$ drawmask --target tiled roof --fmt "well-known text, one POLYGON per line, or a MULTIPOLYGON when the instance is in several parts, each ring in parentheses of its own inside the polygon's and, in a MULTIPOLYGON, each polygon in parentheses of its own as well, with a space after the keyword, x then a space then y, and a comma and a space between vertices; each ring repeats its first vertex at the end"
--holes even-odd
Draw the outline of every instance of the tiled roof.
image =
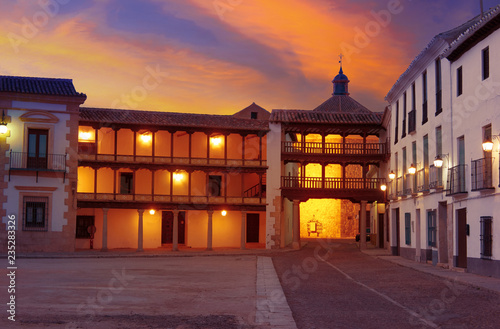
POLYGON ((42 78, 30 77, 6 76, 0 76, 0 92, 7 92, 31 94, 62 96, 85 96, 85 95, 76 91, 71 79, 42 78))
POLYGON ((317 107, 312 111, 321 112, 337 112, 346 113, 344 112, 353 113, 373 113, 348 95, 333 95, 333 96, 317 107))
POLYGON ((125 125, 133 125, 154 126, 186 128, 196 128, 230 130, 268 131, 268 122, 266 121, 238 118, 231 115, 216 115, 202 114, 180 113, 153 111, 127 110, 80 107, 80 121, 88 123, 120 124, 125 125))
POLYGON ((295 123, 322 124, 381 124, 383 113, 376 113, 372 112, 368 113, 356 113, 334 112, 325 112, 301 110, 273 110, 270 118, 270 122, 295 123))
POLYGON ((419 61, 423 58, 425 58, 425 55, 440 41, 442 41, 449 45, 455 40, 464 32, 480 20, 480 16, 477 16, 461 25, 450 30, 439 34, 433 37, 426 47, 416 56, 405 71, 398 79, 392 87, 384 99, 388 100, 390 95, 393 93, 404 80, 414 69, 419 61))
POLYGON ((473 25, 469 26, 467 29, 451 42, 450 46, 443 52, 442 57, 452 56, 454 52, 458 52, 459 48, 464 47, 464 43, 473 37, 475 33, 489 24, 494 25, 489 31, 493 31, 498 28, 500 13, 500 5, 497 5, 485 13, 480 19, 475 21, 473 25), (496 18, 496 22, 494 21, 496 18))

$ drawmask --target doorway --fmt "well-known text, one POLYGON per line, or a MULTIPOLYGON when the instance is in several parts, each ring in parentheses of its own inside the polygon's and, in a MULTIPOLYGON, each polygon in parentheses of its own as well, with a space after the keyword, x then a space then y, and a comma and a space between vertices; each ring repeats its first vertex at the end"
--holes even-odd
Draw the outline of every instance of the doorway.
MULTIPOLYGON (((161 244, 173 244, 173 221, 174 215, 172 211, 162 211, 162 227, 161 244)), ((178 215, 178 244, 185 244, 185 211, 180 211, 178 215)))
POLYGON ((462 209, 458 209, 456 213, 457 221, 457 256, 456 267, 467 268, 467 220, 466 213, 467 207, 462 209))
POLYGON ((258 243, 259 241, 259 234, 260 218, 259 214, 247 214, 246 217, 246 242, 249 243, 258 243))
POLYGON ((384 248, 384 214, 378 214, 378 247, 380 248, 384 248))

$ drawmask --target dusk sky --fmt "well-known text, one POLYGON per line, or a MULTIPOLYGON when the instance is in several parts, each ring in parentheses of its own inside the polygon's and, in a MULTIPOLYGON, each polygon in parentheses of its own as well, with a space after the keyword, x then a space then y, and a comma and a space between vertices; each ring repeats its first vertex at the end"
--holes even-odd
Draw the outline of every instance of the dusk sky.
MULTIPOLYGON (((413 59, 427 44, 434 35, 459 25, 480 13, 480 0, 224 0, 36 0, 1 0, 0 5, 0 75, 71 78, 78 91, 88 95, 84 106, 216 114, 232 114, 255 102, 270 111, 274 109, 312 109, 331 96, 333 78, 339 71, 339 53, 344 53, 344 73, 350 78, 350 95, 373 111, 383 111, 385 105, 384 96, 413 59)), ((485 10, 498 4, 498 0, 484 0, 485 10)))

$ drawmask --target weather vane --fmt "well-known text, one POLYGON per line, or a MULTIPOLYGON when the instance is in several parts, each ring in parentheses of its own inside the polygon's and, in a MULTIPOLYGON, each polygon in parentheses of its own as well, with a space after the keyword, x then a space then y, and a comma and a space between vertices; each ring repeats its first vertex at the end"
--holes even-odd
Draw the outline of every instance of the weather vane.
POLYGON ((342 61, 343 57, 344 57, 342 53, 340 53, 339 58, 340 59, 339 62, 341 69, 342 67, 342 61))

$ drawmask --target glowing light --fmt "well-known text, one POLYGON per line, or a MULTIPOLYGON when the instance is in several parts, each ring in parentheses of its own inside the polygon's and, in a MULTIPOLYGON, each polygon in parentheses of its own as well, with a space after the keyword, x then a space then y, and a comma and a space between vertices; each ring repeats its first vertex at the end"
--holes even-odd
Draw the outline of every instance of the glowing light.
POLYGON ((382 191, 386 191, 387 190, 387 186, 384 184, 383 183, 380 187, 380 188, 382 191))
POLYGON ((493 143, 491 139, 489 139, 485 140, 482 144, 482 147, 483 151, 487 152, 491 152, 493 148, 493 143))
POLYGON ((212 137, 211 136, 210 141, 213 146, 220 146, 222 143, 222 137, 220 136, 214 136, 216 137, 212 137))
POLYGON ((392 171, 391 171, 388 176, 389 176, 389 179, 394 180, 396 176, 396 174, 392 171))
POLYGON ((221 215, 224 216, 228 215, 227 214, 227 212, 228 211, 225 210, 221 211, 221 215))
POLYGON ((152 209, 149 211, 150 215, 153 215, 157 212, 153 209, 152 209))
POLYGON ((414 164, 410 164, 412 165, 408 168, 408 173, 413 175, 414 174, 416 173, 416 166, 415 168, 414 164))
POLYGON ((0 127, 0 134, 6 134, 8 131, 7 125, 5 124, 1 124, 0 127))
POLYGON ((177 182, 178 182, 182 181, 184 176, 183 173, 179 172, 174 172, 173 175, 173 179, 177 182))
POLYGON ((140 137, 143 143, 150 143, 152 141, 152 137, 151 133, 147 132, 142 134, 141 133, 140 137))
POLYGON ((87 131, 80 131, 79 134, 79 139, 82 140, 87 141, 91 139, 92 137, 92 133, 87 131))
POLYGON ((434 166, 438 168, 441 168, 443 165, 443 160, 439 155, 437 156, 436 157, 434 161, 434 166))

